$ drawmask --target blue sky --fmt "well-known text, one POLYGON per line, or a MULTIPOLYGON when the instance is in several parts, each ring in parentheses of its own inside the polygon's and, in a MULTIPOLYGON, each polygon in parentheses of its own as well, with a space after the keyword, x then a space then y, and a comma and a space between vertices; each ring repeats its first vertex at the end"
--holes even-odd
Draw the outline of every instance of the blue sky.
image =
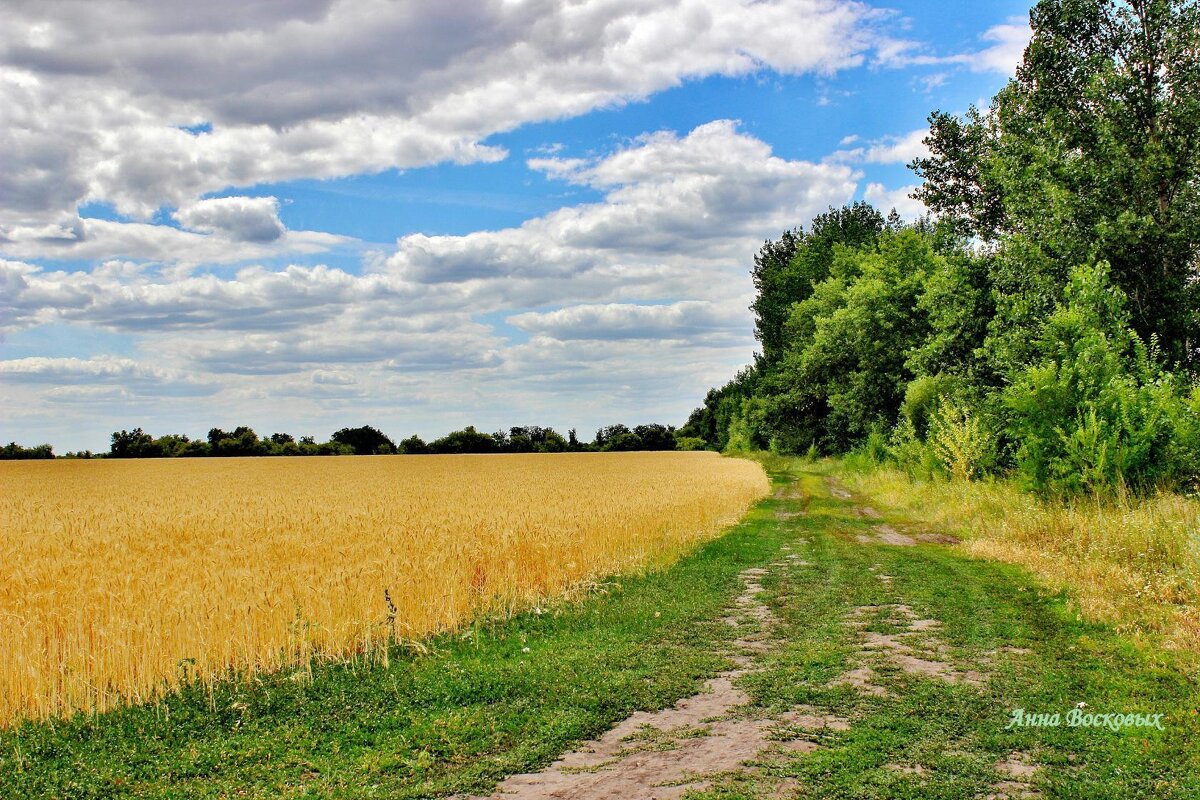
POLYGON ((342 425, 375 424, 396 437, 439 434, 462 425, 548 424, 585 433, 615 421, 681 423, 707 387, 724 380, 754 352, 748 267, 758 244, 829 206, 860 198, 917 215, 906 162, 919 153, 927 113, 987 101, 1010 75, 1028 34, 1024 4, 906 2, 875 6, 831 0, 685 0, 643 3, 482 2, 469 13, 430 1, 399 4, 299 0, 279 7, 215 3, 199 13, 122 1, 23 9, 0 38, 0 101, 15 111, 0 122, 0 275, 0 439, 104 450, 111 430, 133 427, 201 436, 211 425, 324 436, 342 425))

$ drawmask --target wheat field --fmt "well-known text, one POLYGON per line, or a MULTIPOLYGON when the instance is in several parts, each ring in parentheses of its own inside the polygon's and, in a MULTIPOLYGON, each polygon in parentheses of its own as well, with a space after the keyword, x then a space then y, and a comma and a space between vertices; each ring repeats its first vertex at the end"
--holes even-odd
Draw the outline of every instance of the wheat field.
POLYGON ((180 682, 309 664, 313 658, 387 657, 386 643, 451 628, 476 615, 515 611, 610 574, 635 572, 669 562, 732 522, 769 489, 758 464, 708 453, 585 454, 21 462, 0 463, 0 725, 152 700, 180 682))

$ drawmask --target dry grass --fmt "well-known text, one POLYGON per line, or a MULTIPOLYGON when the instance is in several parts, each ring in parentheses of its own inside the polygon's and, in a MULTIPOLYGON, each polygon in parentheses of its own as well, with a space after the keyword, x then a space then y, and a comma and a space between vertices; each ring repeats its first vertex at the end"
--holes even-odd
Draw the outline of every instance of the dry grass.
POLYGON ((1007 482, 915 481, 897 470, 880 471, 848 474, 843 479, 851 488, 934 526, 957 531, 965 536, 963 547, 975 555, 1026 565, 1053 589, 1066 589, 1084 617, 1111 622, 1129 633, 1162 635, 1167 644, 1200 651, 1200 502, 1174 493, 1141 500, 1129 499, 1103 504, 1091 499, 1065 505, 1042 502, 1007 482))
POLYGON ((181 680, 309 663, 310 657, 386 656, 385 642, 451 628, 478 614, 510 612, 608 575, 665 564, 736 519, 770 487, 758 464, 707 453, 620 454, 19 462, 0 464, 0 724, 151 699, 181 680))

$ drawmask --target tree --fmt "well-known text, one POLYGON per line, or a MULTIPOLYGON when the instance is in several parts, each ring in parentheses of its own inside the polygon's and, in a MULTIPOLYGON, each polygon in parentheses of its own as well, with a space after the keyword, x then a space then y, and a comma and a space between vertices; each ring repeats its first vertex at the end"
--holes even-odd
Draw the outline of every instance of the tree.
POLYGON ((763 358, 767 365, 772 365, 783 356, 786 337, 784 327, 792 305, 809 297, 814 286, 829 275, 837 246, 860 247, 874 242, 887 225, 883 216, 868 203, 862 201, 836 209, 832 207, 814 218, 807 234, 801 229, 786 231, 778 241, 767 240, 756 256, 751 275, 758 293, 751 306, 756 318, 756 336, 762 344, 763 358))
POLYGON ((676 449, 675 431, 673 427, 655 423, 639 425, 634 427, 633 432, 639 439, 643 450, 656 451, 672 450, 676 449))
MULTIPOLYGON (((54 455, 52 446, 48 444, 39 445, 31 447, 23 447, 15 442, 11 442, 0 448, 0 460, 30 460, 53 459, 54 455)), ((88 450, 83 453, 74 454, 75 457, 90 458, 91 454, 88 450)))
POLYGON ((474 426, 468 426, 464 429, 452 432, 430 443, 431 452, 443 454, 462 453, 490 453, 497 452, 498 447, 496 440, 493 436, 477 431, 474 426))
POLYGON ((929 156, 912 163, 924 182, 916 196, 965 232, 1014 250, 1008 260, 1019 295, 1028 297, 1049 286, 1054 295, 999 311, 1005 328, 1034 329, 1061 300, 1069 265, 1104 261, 1110 264, 1112 279, 1128 298, 1132 325, 1144 340, 1156 336, 1169 360, 1195 361, 1195 275, 1200 257, 1200 73, 1200 7, 1195 0, 1041 0, 1031 13, 1033 35, 1015 78, 997 95, 987 113, 973 110, 963 120, 938 112, 930 116, 929 156))
POLYGON ((363 426, 356 428, 341 428, 330 437, 332 442, 349 446, 355 455, 394 454, 396 450, 395 442, 376 428, 369 426, 363 426))
POLYGON ((111 434, 110 457, 117 458, 127 458, 150 457, 161 455, 161 451, 155 451, 153 447, 153 438, 139 427, 130 431, 122 430, 111 434))
MULTIPOLYGON (((945 265, 944 258, 934 252, 931 237, 914 229, 885 235, 876 246, 844 251, 840 261, 808 299, 794 306, 788 325, 789 349, 777 372, 764 384, 771 396, 770 423, 780 440, 789 449, 802 450, 813 445, 826 452, 841 452, 853 446, 878 427, 890 428, 896 421, 906 384, 914 377, 907 364, 908 354, 925 340, 929 322, 917 303, 929 274, 945 265)), ((740 446, 756 446, 753 427, 738 430, 740 446)), ((740 424, 751 422, 750 408, 743 409, 740 424)))
POLYGON ((593 443, 596 448, 602 450, 611 449, 609 446, 612 440, 619 436, 631 435, 632 433, 626 425, 622 424, 617 424, 613 425, 605 426, 597 430, 593 443))
POLYGON ((266 455, 267 447, 259 438, 256 432, 248 426, 239 426, 231 432, 226 432, 219 428, 211 428, 207 435, 211 455, 225 457, 240 457, 266 455))
POLYGON ((634 432, 626 430, 607 437, 602 450, 616 452, 624 452, 639 451, 645 449, 640 438, 634 432))
POLYGON ((431 450, 428 444, 419 435, 413 435, 401 441, 399 445, 398 449, 401 454, 412 455, 430 454, 431 450))
POLYGON ((552 428, 537 426, 526 426, 510 428, 508 439, 508 452, 562 452, 568 449, 569 443, 552 428))
POLYGON ((755 257, 751 274, 756 290, 755 300, 750 307, 755 316, 755 336, 762 344, 764 356, 773 361, 783 349, 783 337, 782 328, 791 304, 802 298, 802 281, 791 268, 791 263, 804 234, 798 229, 783 232, 779 240, 767 240, 755 257))

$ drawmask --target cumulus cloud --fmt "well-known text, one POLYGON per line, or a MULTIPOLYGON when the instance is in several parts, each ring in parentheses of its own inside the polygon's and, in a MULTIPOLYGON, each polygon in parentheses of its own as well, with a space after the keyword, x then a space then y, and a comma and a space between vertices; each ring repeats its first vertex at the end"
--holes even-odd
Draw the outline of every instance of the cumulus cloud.
MULTIPOLYGON (((502 159, 504 150, 481 143, 489 135, 535 121, 563 118, 634 100, 701 76, 745 75, 768 69, 787 74, 828 73, 856 65, 887 40, 878 27, 882 14, 850 0, 681 0, 631 4, 620 0, 447 3, 438 0, 305 2, 263 5, 229 1, 140 3, 133 0, 66 0, 54 3, 10 3, 0 35, 0 146, 6 154, 6 188, 0 208, 0 228, 51 221, 86 201, 111 201, 122 213, 145 218, 162 206, 186 206, 207 192, 303 177, 327 177, 450 161, 462 163, 502 159)), ((271 229, 241 228, 263 237, 271 229)))
MULTIPOLYGON (((134 259, 182 265, 233 263, 288 254, 319 253, 353 241, 350 237, 315 231, 287 231, 275 216, 262 213, 240 214, 230 205, 202 208, 184 217, 195 222, 195 230, 182 230, 166 225, 74 217, 56 224, 12 227, 6 233, 6 241, 0 241, 0 250, 11 257, 23 259, 94 261, 113 259, 134 259)), ((222 202, 213 199, 186 207, 192 210, 197 204, 222 202)), ((236 201, 252 198, 228 198, 236 201)))
MULTIPOLYGON (((91 359, 31 357, 0 361, 0 376, 6 381, 21 384, 49 384, 59 387, 81 385, 85 388, 84 394, 103 390, 93 387, 115 384, 129 394, 145 391, 158 395, 207 395, 217 391, 216 383, 200 380, 180 371, 151 366, 132 359, 106 356, 100 356, 91 359)), ((80 396, 79 391, 62 393, 58 396, 80 396)))
MULTIPOLYGON (((584 162, 546 162, 540 165, 563 179, 605 191, 602 201, 562 208, 517 227, 455 236, 410 235, 398 241, 394 254, 361 275, 330 267, 243 268, 228 278, 212 274, 176 276, 121 262, 87 272, 53 271, 18 261, 0 261, 4 326, 11 330, 58 319, 140 334, 215 332, 271 333, 271 341, 254 341, 255 361, 277 359, 280 364, 330 361, 386 358, 383 351, 339 341, 335 331, 327 345, 279 346, 280 336, 329 324, 357 331, 369 320, 387 320, 393 334, 414 320, 438 314, 453 323, 466 308, 475 314, 544 306, 689 299, 736 304, 742 316, 750 289, 744 262, 764 238, 853 196, 857 175, 849 166, 780 159, 764 142, 740 131, 733 121, 703 124, 684 136, 671 132, 651 133, 608 155, 584 162)), ((241 231, 247 215, 258 222, 275 219, 270 198, 249 205, 246 198, 226 198, 231 202, 202 201, 179 215, 190 225, 241 231)), ((701 306, 678 306, 672 311, 689 320, 701 315, 701 306)), ((209 355, 212 365, 232 360, 209 355)), ((178 236, 203 236, 175 230, 178 236)), ((383 335, 375 328, 363 335, 383 335)))
POLYGON ((506 322, 522 330, 562 340, 613 340, 632 339, 683 340, 696 343, 712 339, 715 335, 748 345, 753 341, 746 316, 736 308, 703 301, 682 301, 674 303, 657 305, 625 304, 602 304, 569 306, 549 312, 527 312, 509 317, 506 322))
POLYGON ((981 37, 984 41, 993 42, 992 45, 974 54, 968 62, 973 70, 994 72, 1004 75, 1012 75, 1022 60, 1025 48, 1033 34, 1027 19, 1014 18, 1006 23, 990 27, 981 37))
POLYGON ((249 375, 290 374, 316 368, 318 374, 329 373, 322 367, 337 366, 374 365, 382 369, 413 371, 432 370, 451 372, 497 365, 501 360, 498 352, 501 342, 487 326, 476 323, 463 316, 449 317, 444 315, 377 319, 365 314, 363 309, 354 309, 326 324, 275 332, 251 333, 235 338, 223 336, 198 336, 174 339, 163 346, 173 356, 206 372, 249 375))
POLYGON ((410 282, 427 284, 458 283, 491 278, 563 277, 619 268, 636 280, 639 264, 676 260, 727 260, 744 258, 748 245, 851 196, 857 175, 847 166, 786 160, 773 155, 767 144, 738 130, 737 122, 723 120, 701 125, 683 137, 669 131, 642 136, 625 149, 596 160, 533 159, 530 166, 558 178, 607 192, 602 202, 560 209, 515 228, 456 236, 409 235, 399 241, 396 253, 387 261, 387 268, 410 282))
MULTIPOLYGON (((862 146, 851 149, 837 151, 829 157, 831 161, 843 161, 853 163, 892 164, 906 164, 917 158, 927 156, 929 152, 924 140, 929 134, 928 128, 921 128, 900 136, 889 136, 874 140, 862 146)), ((858 141, 859 136, 843 138, 843 143, 852 143, 858 141)))
POLYGON ((286 230, 278 215, 278 200, 273 197, 222 197, 191 202, 179 208, 172 216, 184 227, 204 233, 219 233, 234 241, 262 243, 277 241, 286 230))
POLYGON ((356 303, 401 297, 404 288, 382 276, 363 277, 325 266, 308 267, 290 266, 276 272, 255 266, 240 270, 230 279, 210 274, 173 279, 141 270, 94 270, 90 272, 50 272, 24 263, 0 261, 0 280, 13 288, 6 301, 12 327, 56 320, 80 322, 126 332, 149 333, 188 330, 248 331, 294 328, 327 320, 356 303))
POLYGON ((912 220, 925 215, 929 211, 923 203, 911 196, 918 188, 915 184, 894 189, 889 189, 882 184, 873 182, 867 185, 864 191, 864 199, 876 207, 885 211, 893 208, 905 219, 912 220))
MULTIPOLYGON (((890 40, 878 49, 878 62, 891 68, 902 68, 914 66, 938 66, 961 65, 975 72, 992 72, 1011 77, 1022 60, 1025 48, 1033 34, 1027 19, 1014 17, 1003 23, 988 28, 979 38, 984 42, 991 42, 990 46, 972 51, 939 56, 925 52, 919 43, 895 39, 890 40)), ((945 80, 943 76, 934 76, 935 81, 945 80)))

